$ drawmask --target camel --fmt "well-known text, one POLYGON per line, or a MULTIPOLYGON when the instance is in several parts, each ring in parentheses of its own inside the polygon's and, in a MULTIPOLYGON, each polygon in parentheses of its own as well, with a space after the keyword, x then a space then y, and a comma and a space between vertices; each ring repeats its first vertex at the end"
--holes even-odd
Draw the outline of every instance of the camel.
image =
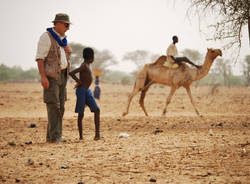
POLYGON ((157 83, 172 87, 171 88, 170 92, 166 100, 166 103, 162 113, 163 117, 166 114, 168 105, 171 101, 171 99, 175 92, 179 87, 184 87, 189 97, 195 111, 198 116, 201 116, 195 104, 191 93, 190 86, 193 82, 201 79, 207 75, 213 63, 217 56, 222 56, 222 51, 219 49, 213 49, 209 48, 211 49, 207 49, 207 52, 204 63, 199 69, 189 67, 187 64, 183 63, 176 69, 170 69, 162 65, 166 60, 166 56, 160 56, 154 63, 145 64, 143 68, 139 71, 136 77, 136 82, 135 82, 133 90, 128 97, 128 101, 126 111, 122 115, 124 116, 128 114, 130 104, 132 99, 137 93, 141 91, 141 95, 139 101, 140 105, 146 116, 149 116, 144 106, 144 99, 147 91, 152 84, 157 83))

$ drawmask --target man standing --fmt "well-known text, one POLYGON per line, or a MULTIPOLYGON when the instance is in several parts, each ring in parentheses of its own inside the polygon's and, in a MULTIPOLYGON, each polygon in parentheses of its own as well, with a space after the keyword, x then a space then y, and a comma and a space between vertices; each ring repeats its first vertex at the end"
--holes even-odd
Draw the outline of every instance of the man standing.
POLYGON ((43 93, 43 97, 44 103, 46 103, 48 119, 47 134, 46 138, 47 142, 58 142, 62 141, 62 122, 64 111, 64 106, 66 98, 66 85, 68 77, 69 69, 69 61, 72 50, 68 44, 66 38, 65 33, 69 28, 71 23, 67 14, 60 13, 56 15, 54 21, 51 21, 55 24, 53 28, 47 28, 46 32, 42 34, 38 43, 36 58, 37 63, 41 79, 41 83, 44 89, 43 93))
POLYGON ((196 67, 196 68, 200 68, 201 67, 197 65, 192 62, 186 57, 176 57, 178 56, 178 52, 175 44, 178 43, 178 37, 176 36, 174 36, 172 37, 173 43, 170 44, 167 50, 167 59, 165 63, 164 62, 164 66, 171 68, 178 68, 179 64, 181 64, 183 62, 189 63, 190 64, 196 67))

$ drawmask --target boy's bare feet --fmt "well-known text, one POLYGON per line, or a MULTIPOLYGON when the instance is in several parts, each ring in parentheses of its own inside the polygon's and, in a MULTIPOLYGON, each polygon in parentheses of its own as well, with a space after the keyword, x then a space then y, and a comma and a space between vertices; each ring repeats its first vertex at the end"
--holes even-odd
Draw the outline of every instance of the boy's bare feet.
POLYGON ((99 136, 95 136, 94 139, 95 141, 100 140, 105 138, 100 136, 99 136))

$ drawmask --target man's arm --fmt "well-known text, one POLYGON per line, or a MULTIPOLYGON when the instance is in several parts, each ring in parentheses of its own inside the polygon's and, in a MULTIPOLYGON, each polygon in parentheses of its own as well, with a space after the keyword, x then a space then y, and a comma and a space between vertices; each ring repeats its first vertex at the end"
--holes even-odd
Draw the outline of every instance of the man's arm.
POLYGON ((51 45, 51 44, 49 36, 47 32, 43 33, 40 38, 38 43, 37 50, 36 58, 37 64, 41 79, 41 83, 42 85, 45 89, 49 88, 49 82, 46 75, 45 74, 44 64, 44 60, 47 56, 49 52, 51 45))
POLYGON ((37 60, 37 64, 39 71, 41 79, 41 83, 44 88, 47 89, 49 88, 49 82, 46 75, 45 76, 44 64, 42 59, 37 59, 36 62, 37 60))

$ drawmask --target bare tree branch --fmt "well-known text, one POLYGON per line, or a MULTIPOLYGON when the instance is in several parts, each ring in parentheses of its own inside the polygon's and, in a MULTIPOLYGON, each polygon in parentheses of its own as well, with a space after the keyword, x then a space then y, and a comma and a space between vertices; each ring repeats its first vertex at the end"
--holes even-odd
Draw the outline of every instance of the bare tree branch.
POLYGON ((250 42, 250 14, 249 7, 250 9, 250 4, 249 0, 191 0, 191 7, 187 11, 193 10, 199 16, 205 17, 209 12, 216 13, 218 16, 219 21, 216 23, 209 26, 214 32, 212 37, 207 39, 220 40, 224 40, 229 42, 224 46, 229 48, 235 45, 240 49, 242 45, 242 40, 241 42, 242 34, 242 27, 248 24, 249 38, 249 44, 250 42))

